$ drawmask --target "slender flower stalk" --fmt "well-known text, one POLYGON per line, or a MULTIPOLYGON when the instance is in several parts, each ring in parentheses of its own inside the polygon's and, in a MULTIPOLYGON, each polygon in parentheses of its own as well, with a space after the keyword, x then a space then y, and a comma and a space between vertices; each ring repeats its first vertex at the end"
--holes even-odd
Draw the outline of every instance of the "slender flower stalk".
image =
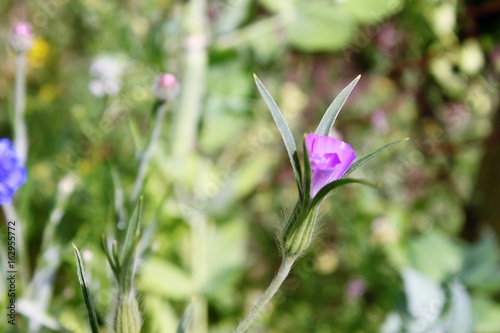
POLYGON ((291 270, 291 269, 297 258, 298 257, 284 257, 281 265, 276 275, 272 281, 267 289, 254 306, 248 314, 240 323, 233 333, 241 333, 245 332, 256 318, 262 311, 267 304, 273 297, 279 289, 291 270))
POLYGON ((26 162, 28 150, 28 143, 27 128, 24 115, 25 111, 26 85, 26 62, 25 53, 21 53, 16 56, 15 94, 14 103, 15 112, 14 117, 14 134, 15 132, 14 144, 19 155, 22 164, 24 165, 26 162))
POLYGON ((133 193, 130 201, 134 203, 137 201, 140 195, 143 188, 145 179, 149 165, 153 152, 160 137, 161 132, 165 116, 170 104, 168 101, 167 101, 160 104, 157 110, 155 118, 153 130, 146 149, 142 157, 139 167, 138 175, 137 175, 133 190, 133 193))
POLYGON ((26 93, 26 52, 32 47, 33 41, 30 25, 25 22, 18 22, 14 27, 10 37, 10 45, 12 49, 16 54, 16 65, 15 86, 14 107, 15 111, 14 118, 14 133, 15 131, 14 145, 18 153, 21 163, 23 166, 26 162, 28 150, 28 142, 26 126, 24 117, 26 93))
POLYGON ((1 206, 5 216, 6 221, 16 221, 16 255, 18 256, 16 259, 17 271, 20 272, 21 289, 28 285, 28 276, 24 273, 28 272, 28 265, 27 250, 25 242, 24 233, 24 224, 19 219, 18 215, 14 206, 10 204, 3 204, 1 206))
POLYGON ((174 155, 178 157, 184 157, 189 155, 194 150, 197 137, 197 130, 202 107, 202 101, 205 89, 205 80, 207 69, 207 37, 206 33, 208 25, 206 16, 207 4, 207 0, 191 0, 188 9, 186 24, 186 29, 188 33, 184 43, 186 48, 185 61, 185 67, 182 79, 183 86, 190 88, 185 90, 181 93, 179 110, 176 114, 175 125, 174 129, 176 140, 174 141, 173 150, 174 155))

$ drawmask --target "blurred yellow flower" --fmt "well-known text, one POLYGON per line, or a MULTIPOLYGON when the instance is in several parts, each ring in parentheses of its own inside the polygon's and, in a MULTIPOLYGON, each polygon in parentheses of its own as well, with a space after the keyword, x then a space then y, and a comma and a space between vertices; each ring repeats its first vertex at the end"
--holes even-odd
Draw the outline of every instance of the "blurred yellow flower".
POLYGON ((50 51, 50 46, 47 42, 40 38, 37 38, 34 43, 33 47, 28 53, 27 59, 29 66, 35 68, 39 68, 43 66, 47 61, 50 51))
POLYGON ((43 84, 38 93, 38 99, 42 104, 46 104, 51 102, 52 101, 53 101, 56 96, 56 90, 54 86, 50 84, 43 84))

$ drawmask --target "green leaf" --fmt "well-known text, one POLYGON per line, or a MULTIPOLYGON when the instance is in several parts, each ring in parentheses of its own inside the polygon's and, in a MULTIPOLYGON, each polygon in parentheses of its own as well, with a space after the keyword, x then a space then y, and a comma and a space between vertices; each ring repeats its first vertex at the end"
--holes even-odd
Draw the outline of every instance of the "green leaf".
POLYGON ((340 179, 328 184, 325 186, 317 193, 312 202, 311 207, 314 207, 320 203, 330 192, 339 187, 345 185, 349 184, 356 183, 364 185, 375 188, 379 187, 379 185, 371 183, 370 182, 358 179, 346 178, 342 179, 340 179))
POLYGON ((463 265, 463 253, 460 247, 456 244, 444 233, 435 229, 420 236, 410 239, 408 245, 408 256, 411 266, 430 277, 434 278, 435 280, 442 281, 448 276, 456 274, 463 265), (439 255, 434 255, 439 252, 439 255))
POLYGON ((328 108, 323 117, 315 133, 319 135, 326 136, 330 133, 332 127, 341 109, 345 103, 348 97, 362 75, 358 75, 348 86, 341 91, 328 108))
POLYGON ((119 271, 116 263, 114 258, 110 252, 107 243, 107 238, 104 234, 101 238, 101 247, 105 254, 108 260, 108 262, 117 280, 119 279, 119 271))
POLYGON ((88 286, 85 276, 84 268, 82 259, 77 247, 73 243, 73 246, 77 268, 78 279, 80 284, 87 311, 92 332, 95 333, 99 333, 98 324, 94 306, 93 303, 88 286))
POLYGON ((290 11, 283 12, 284 22, 284 29, 289 39, 291 45, 303 51, 310 52, 327 51, 340 50, 353 40, 356 30, 356 24, 355 19, 351 13, 342 6, 335 4, 330 1, 303 1, 290 11))
POLYGON ((373 23, 377 24, 386 18, 396 14, 403 8, 404 4, 401 0, 374 0, 370 1, 362 0, 350 0, 345 2, 341 4, 351 13, 358 23, 368 24, 373 23))
POLYGON ((468 333, 474 331, 474 317, 472 311, 471 299, 465 287, 460 283, 454 280, 449 287, 451 302, 449 312, 445 319, 441 325, 443 328, 443 332, 452 333, 468 333))
POLYGON ((254 73, 254 78, 258 89, 263 97, 273 117, 282 137, 286 147, 292 166, 296 180, 298 188, 300 193, 302 192, 302 182, 300 164, 299 159, 297 153, 296 145, 292 134, 282 113, 276 103, 262 83, 254 73))
POLYGON ((133 252, 137 244, 136 237, 139 227, 141 219, 142 214, 143 200, 142 196, 141 196, 135 208, 132 216, 127 226, 127 231, 124 246, 121 254, 122 264, 125 257, 128 253, 133 252))
POLYGON ((135 260, 140 238, 139 227, 141 220, 143 203, 143 199, 141 195, 127 227, 127 231, 124 244, 121 255, 118 269, 119 271, 119 286, 123 292, 130 292, 133 284, 135 260))
POLYGON ((150 293, 162 296, 169 299, 178 300, 184 300, 192 295, 194 291, 193 282, 188 272, 175 265, 160 258, 155 258, 153 257, 146 261, 141 267, 141 273, 139 277, 140 281, 139 285, 141 292, 150 293))
POLYGON ((394 141, 383 146, 369 153, 361 158, 356 160, 347 171, 345 174, 346 176, 353 172, 371 159, 375 157, 386 150, 398 144, 409 140, 409 138, 405 138, 400 140, 394 141))
POLYGON ((194 309, 196 301, 195 297, 193 299, 189 305, 184 312, 180 320, 179 324, 177 328, 176 333, 183 333, 187 332, 190 323, 193 316, 194 309))
POLYGON ((445 304, 445 294, 438 282, 430 278, 419 271, 410 268, 406 268, 401 271, 407 303, 407 311, 412 316, 408 327, 414 327, 417 323, 421 323, 416 330, 411 331, 417 333, 431 332, 431 328, 437 324, 442 310, 445 304), (423 312, 425 314, 425 321, 421 320, 423 312), (423 311, 423 309, 432 309, 432 311, 423 311))

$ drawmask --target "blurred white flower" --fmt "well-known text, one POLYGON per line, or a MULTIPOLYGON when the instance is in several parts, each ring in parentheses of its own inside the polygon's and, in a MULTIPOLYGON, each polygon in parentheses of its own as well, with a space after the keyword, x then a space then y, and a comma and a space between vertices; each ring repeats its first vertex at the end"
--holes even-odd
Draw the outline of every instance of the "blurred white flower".
POLYGON ((102 97, 106 95, 113 95, 118 93, 121 89, 122 77, 125 71, 127 65, 127 61, 119 56, 104 55, 96 58, 92 63, 89 70, 91 75, 96 78, 89 83, 89 89, 91 93, 97 97, 102 97))

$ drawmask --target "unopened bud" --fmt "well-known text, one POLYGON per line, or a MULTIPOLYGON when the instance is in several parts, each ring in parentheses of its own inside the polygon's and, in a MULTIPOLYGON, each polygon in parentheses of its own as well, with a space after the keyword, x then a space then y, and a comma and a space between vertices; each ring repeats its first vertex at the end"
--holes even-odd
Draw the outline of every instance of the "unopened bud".
POLYGON ((168 74, 163 74, 156 78, 155 82, 153 86, 153 90, 156 98, 163 101, 168 100, 172 100, 178 95, 180 88, 179 84, 175 76, 172 74, 166 73, 168 74))
POLYGON ((140 333, 141 329, 142 323, 140 312, 135 293, 133 290, 130 294, 120 294, 118 299, 118 303, 116 308, 114 322, 113 326, 115 333, 140 333))
POLYGON ((318 209, 317 207, 306 211, 297 207, 290 217, 283 230, 280 238, 281 248, 285 257, 296 258, 304 255, 310 246, 314 238, 317 225, 317 215, 318 209))
POLYGON ((13 51, 17 53, 24 53, 31 49, 34 42, 33 37, 31 30, 30 24, 26 22, 19 22, 15 24, 11 34, 9 38, 9 43, 13 51))

